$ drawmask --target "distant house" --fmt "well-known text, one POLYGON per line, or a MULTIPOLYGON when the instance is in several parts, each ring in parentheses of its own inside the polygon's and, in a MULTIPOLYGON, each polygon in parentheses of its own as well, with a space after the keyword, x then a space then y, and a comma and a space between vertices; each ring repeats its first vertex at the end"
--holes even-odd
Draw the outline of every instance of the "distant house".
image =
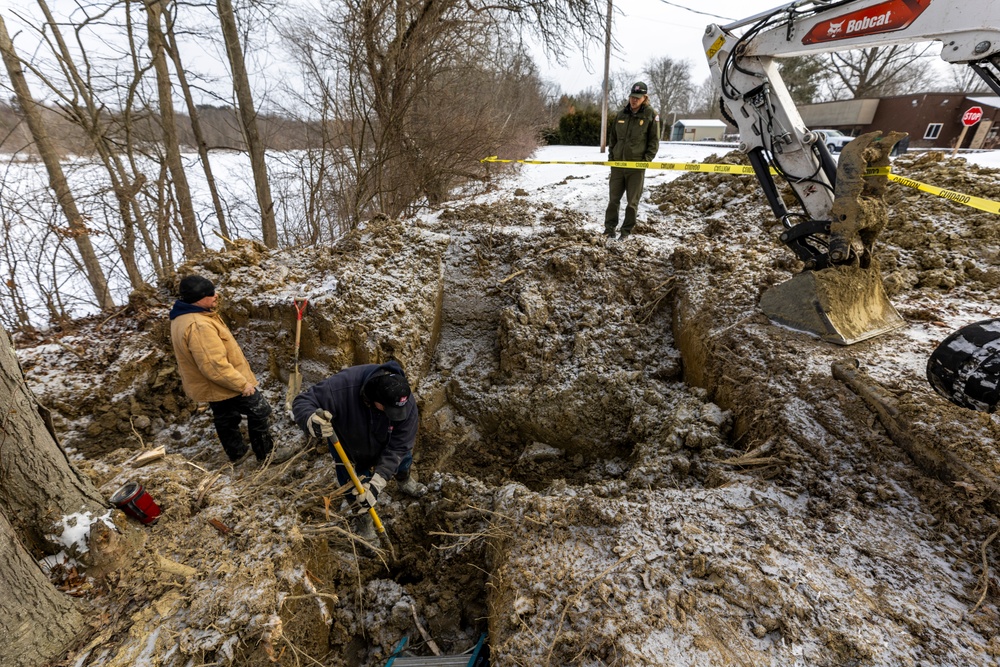
POLYGON ((1000 148, 1000 97, 990 94, 943 93, 933 92, 877 98, 846 100, 801 106, 799 111, 806 126, 810 128, 834 128, 853 136, 876 130, 886 131, 895 130, 909 133, 909 147, 950 149, 954 147, 963 131, 962 117, 968 109, 979 106, 984 112, 981 121, 967 130, 959 148, 1000 148))
POLYGON ((669 138, 670 141, 683 141, 722 140, 727 127, 724 121, 713 119, 686 119, 676 121, 672 126, 669 138))

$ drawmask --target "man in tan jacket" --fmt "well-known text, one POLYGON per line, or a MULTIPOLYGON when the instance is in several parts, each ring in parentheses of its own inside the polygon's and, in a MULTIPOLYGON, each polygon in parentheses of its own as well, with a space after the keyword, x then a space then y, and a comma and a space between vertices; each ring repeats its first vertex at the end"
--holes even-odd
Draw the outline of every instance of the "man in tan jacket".
POLYGON ((218 298, 213 283, 204 277, 191 275, 181 279, 178 299, 170 312, 172 342, 184 391, 192 400, 209 403, 213 414, 215 427, 225 452, 231 461, 238 462, 249 451, 240 431, 242 415, 247 415, 250 444, 257 460, 263 461, 274 448, 269 421, 271 408, 257 387, 258 383, 241 349, 219 314, 214 310, 218 298))

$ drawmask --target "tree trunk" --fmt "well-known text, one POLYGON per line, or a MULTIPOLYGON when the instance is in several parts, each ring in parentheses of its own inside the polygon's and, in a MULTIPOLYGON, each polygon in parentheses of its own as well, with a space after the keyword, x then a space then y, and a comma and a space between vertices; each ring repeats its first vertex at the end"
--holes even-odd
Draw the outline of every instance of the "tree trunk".
POLYGON ((36 667, 59 658, 88 627, 75 600, 59 592, 50 582, 21 544, 10 523, 0 513, 0 562, 4 563, 0 571, 0 586, 4 592, 0 599, 0 664, 10 667, 36 667))
POLYGON ((184 170, 179 147, 169 71, 165 54, 163 33, 161 27, 161 17, 162 7, 161 0, 144 0, 147 16, 148 45, 152 55, 152 60, 156 75, 160 115, 167 166, 170 171, 181 217, 182 239, 186 257, 190 258, 202 250, 203 246, 199 235, 188 183, 184 170))
POLYGON ((48 174, 50 183, 68 224, 67 234, 73 238, 81 257, 85 274, 91 286, 100 308, 106 310, 114 309, 114 303, 110 295, 106 279, 90 239, 89 232, 84 224, 66 180, 54 145, 49 138, 46 128, 28 87, 20 60, 17 56, 2 17, 0 17, 0 50, 13 88, 48 174))
POLYGON ((261 211, 263 240, 265 245, 270 248, 277 248, 277 232, 266 166, 264 149, 257 126, 256 119, 257 114, 253 101, 234 12, 230 0, 216 0, 217 6, 228 58, 230 63, 234 89, 238 103, 240 120, 251 162, 258 202, 261 211))
MULTIPOLYGON (((35 667, 58 658, 89 627, 75 602, 55 589, 38 566, 31 554, 41 551, 55 552, 65 546, 52 541, 62 535, 55 522, 77 512, 95 517, 108 513, 107 504, 90 481, 74 467, 56 441, 40 407, 27 387, 7 330, 0 329, 0 487, 0 588, 4 593, 0 598, 0 665, 15 667, 35 667)), ((97 521, 104 533, 118 533, 97 521)), ((97 554, 93 561, 98 566, 103 554, 97 554)))
POLYGON ((194 100, 176 42, 174 29, 173 16, 168 12, 163 12, 166 20, 166 49, 174 64, 178 80, 180 84, 188 111, 192 130, 201 160, 222 236, 228 239, 232 238, 227 226, 225 213, 212 170, 209 158, 207 142, 201 126, 200 115, 194 100))
MULTIPOLYGON (((53 51, 65 70, 70 92, 51 88, 69 110, 67 116, 86 132, 106 169, 117 201, 124 231, 119 235, 116 230, 107 230, 114 238, 127 270, 133 288, 138 289, 145 285, 135 257, 135 229, 139 229, 151 255, 155 257, 155 248, 148 248, 148 233, 143 212, 137 201, 137 195, 147 178, 135 166, 132 153, 130 109, 141 74, 139 71, 128 89, 123 117, 126 134, 126 154, 133 166, 132 173, 127 169, 120 156, 120 150, 109 130, 105 107, 96 101, 94 92, 89 84, 90 76, 84 77, 79 70, 56 22, 45 0, 37 0, 56 45, 53 51)), ((137 57, 132 53, 133 62, 137 57)))
POLYGON ((39 406, 26 384, 10 338, 5 330, 0 329, 0 480, 0 514, 6 516, 25 545, 33 551, 55 553, 62 547, 53 542, 50 536, 59 532, 52 527, 66 515, 89 512, 94 517, 108 513, 108 504, 89 479, 73 466, 42 418, 39 406))

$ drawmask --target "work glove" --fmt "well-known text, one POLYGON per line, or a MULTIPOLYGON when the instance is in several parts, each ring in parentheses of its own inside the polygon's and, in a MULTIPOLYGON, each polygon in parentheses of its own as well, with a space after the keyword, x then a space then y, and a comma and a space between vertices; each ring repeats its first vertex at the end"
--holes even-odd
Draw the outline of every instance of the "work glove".
POLYGON ((364 514, 376 505, 378 496, 385 486, 387 481, 377 473, 372 476, 370 480, 362 480, 364 491, 360 496, 356 496, 350 507, 350 511, 357 514, 364 514))
POLYGON ((336 439, 336 434, 332 425, 332 420, 333 416, 329 411, 322 409, 318 409, 307 419, 307 426, 310 433, 318 438, 332 438, 336 439))

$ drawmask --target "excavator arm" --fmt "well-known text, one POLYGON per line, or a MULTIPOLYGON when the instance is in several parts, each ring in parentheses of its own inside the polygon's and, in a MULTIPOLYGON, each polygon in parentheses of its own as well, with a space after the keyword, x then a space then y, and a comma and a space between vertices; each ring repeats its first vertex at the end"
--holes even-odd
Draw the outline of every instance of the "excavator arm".
POLYGON ((852 344, 898 327, 904 323, 886 297, 871 249, 886 219, 885 204, 879 205, 886 183, 885 175, 865 176, 865 167, 888 166, 888 155, 903 133, 869 133, 847 145, 836 161, 818 134, 807 129, 780 75, 777 62, 782 58, 888 45, 940 41, 944 61, 969 64, 1000 95, 1000 3, 957 0, 799 0, 730 24, 708 26, 703 42, 726 118, 739 129, 741 151, 746 152, 773 212, 785 227, 780 238, 804 264, 805 272, 767 291, 760 305, 772 321, 812 333, 838 344, 852 344), (790 211, 771 172, 787 183, 796 205, 790 211))

